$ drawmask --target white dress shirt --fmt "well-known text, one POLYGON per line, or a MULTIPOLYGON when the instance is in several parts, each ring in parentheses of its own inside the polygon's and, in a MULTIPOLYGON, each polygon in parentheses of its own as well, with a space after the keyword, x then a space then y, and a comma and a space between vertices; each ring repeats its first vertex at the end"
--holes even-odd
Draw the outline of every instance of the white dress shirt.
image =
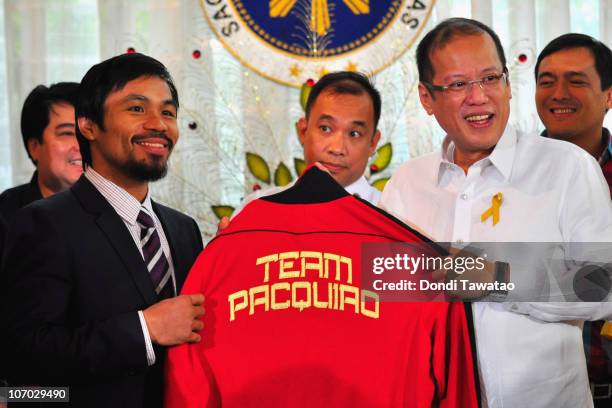
MULTIPOLYGON (((357 180, 345 188, 345 189, 349 194, 356 195, 374 205, 376 205, 381 196, 381 192, 377 189, 371 186, 367 181, 363 175, 357 180)), ((297 179, 283 187, 276 186, 265 189, 255 191, 245 197, 233 214, 232 217, 236 216, 247 204, 256 199, 278 193, 287 189, 293 186, 297 180, 297 179)))
MULTIPOLYGON (((569 143, 521 133, 508 126, 491 155, 475 163, 465 172, 453 162, 454 145, 447 136, 440 151, 411 160, 398 169, 385 188, 379 206, 436 240, 446 242, 612 242, 612 207, 608 188, 597 162, 583 150, 569 143), (491 207, 491 199, 498 191, 503 194, 499 223, 493 226, 491 220, 481 222, 481 214, 491 207)), ((582 322, 573 320, 593 320, 612 315, 611 303, 494 303, 481 302, 473 304, 477 349, 484 406, 513 408, 592 407, 582 340, 582 322)))
MULTIPOLYGON (((149 190, 142 204, 133 196, 123 189, 98 173, 92 167, 86 167, 85 176, 104 197, 109 203, 121 218, 133 239, 135 244, 144 260, 140 238, 141 228, 137 221, 138 215, 142 208, 151 216, 153 220, 160 239, 162 250, 168 261, 172 281, 174 289, 174 293, 176 293, 176 284, 172 259, 169 245, 160 221, 153 210, 149 190)), ((154 364, 156 359, 152 343, 146 322, 142 311, 138 311, 140 321, 144 336, 147 354, 147 361, 149 366, 154 364)))

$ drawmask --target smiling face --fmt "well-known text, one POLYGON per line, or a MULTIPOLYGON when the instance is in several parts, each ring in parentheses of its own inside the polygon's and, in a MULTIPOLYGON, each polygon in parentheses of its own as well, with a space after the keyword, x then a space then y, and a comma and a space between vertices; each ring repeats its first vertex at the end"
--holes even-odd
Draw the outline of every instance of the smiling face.
MULTIPOLYGON (((430 91, 422 84, 418 85, 421 102, 428 114, 433 114, 440 125, 455 144, 455 162, 465 168, 489 154, 497 143, 503 133, 509 118, 511 92, 509 82, 501 80, 496 86, 483 88, 477 84, 471 86, 463 93, 454 93, 447 91, 430 91)), ((468 35, 456 34, 449 42, 440 48, 435 48, 430 55, 434 74, 431 83, 438 85, 447 85, 454 82, 476 80, 491 75, 500 75, 504 70, 492 38, 488 34, 476 35, 468 35)))
POLYGON ((577 143, 584 138, 594 138, 595 143, 601 140, 601 130, 607 109, 612 108, 612 87, 606 90, 601 91, 601 80, 596 70, 594 56, 589 49, 582 47, 560 50, 542 59, 538 70, 536 92, 536 102, 538 113, 547 130, 549 136, 577 143))
POLYGON ((34 138, 28 139, 28 150, 37 167, 39 187, 43 196, 46 197, 69 188, 82 175, 82 165, 80 152, 75 133, 75 112, 73 106, 67 103, 58 103, 51 105, 49 111, 49 122, 42 134, 42 143, 34 138))
POLYGON ((177 119, 177 109, 172 100, 170 89, 164 80, 155 76, 148 76, 129 81, 122 89, 109 93, 104 105, 104 124, 103 128, 86 118, 79 118, 79 127, 83 136, 90 141, 93 168, 106 178, 127 189, 132 185, 146 185, 146 181, 154 181, 164 176, 167 170, 167 160, 178 138, 177 119))
POLYGON ((298 123, 298 128, 300 140, 304 148, 305 161, 309 164, 318 161, 326 167, 337 182, 345 187, 359 179, 364 173, 370 155, 374 153, 381 134, 374 129, 374 109, 371 97, 364 91, 361 95, 341 94, 324 90, 318 96, 310 111, 308 119, 302 118, 298 123))

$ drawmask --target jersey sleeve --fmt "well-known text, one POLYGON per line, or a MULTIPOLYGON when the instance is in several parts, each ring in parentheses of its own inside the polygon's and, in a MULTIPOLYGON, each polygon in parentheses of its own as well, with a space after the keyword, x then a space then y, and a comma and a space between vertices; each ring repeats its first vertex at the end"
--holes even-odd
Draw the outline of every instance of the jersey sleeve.
MULTIPOLYGON (((214 377, 206 359, 203 342, 191 344, 187 343, 168 348, 165 376, 165 408, 182 408, 220 406, 214 400, 218 394, 214 392, 214 377)), ((203 252, 195 262, 182 289, 181 294, 206 293, 204 274, 211 269, 206 264, 208 257, 203 252)), ((206 336, 206 327, 203 328, 202 337, 206 336)), ((205 298, 205 311, 207 300, 205 298)))
POLYGON ((478 407, 478 401, 476 387, 475 361, 470 338, 469 329, 463 302, 453 302, 448 305, 445 313, 439 313, 432 328, 433 345, 432 350, 432 370, 436 387, 436 397, 440 408, 463 407, 478 407))

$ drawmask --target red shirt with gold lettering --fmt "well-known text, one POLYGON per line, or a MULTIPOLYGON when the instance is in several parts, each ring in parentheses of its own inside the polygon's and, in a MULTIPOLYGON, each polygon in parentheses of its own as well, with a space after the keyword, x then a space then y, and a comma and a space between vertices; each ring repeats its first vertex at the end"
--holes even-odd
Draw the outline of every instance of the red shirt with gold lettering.
POLYGON ((239 407, 432 407, 478 407, 475 362, 466 310, 462 303, 381 302, 376 293, 360 288, 361 243, 366 242, 426 242, 425 238, 380 210, 347 193, 327 174, 312 167, 290 190, 251 202, 220 235, 211 241, 195 263, 183 287, 182 294, 205 293, 204 339, 198 344, 186 344, 170 348, 168 352, 166 382, 166 407, 175 408, 212 406, 239 407))

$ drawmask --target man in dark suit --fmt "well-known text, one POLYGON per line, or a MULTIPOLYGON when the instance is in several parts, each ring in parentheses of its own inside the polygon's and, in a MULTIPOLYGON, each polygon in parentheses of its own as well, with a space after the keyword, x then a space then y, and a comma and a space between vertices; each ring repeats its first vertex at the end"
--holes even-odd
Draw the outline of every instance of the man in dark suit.
POLYGON ((7 320, 3 326, 6 330, 9 380, 10 384, 70 386, 70 405, 94 407, 153 407, 162 405, 162 375, 165 347, 200 340, 203 295, 177 296, 189 269, 202 248, 201 236, 195 220, 151 200, 148 182, 165 176, 169 156, 178 138, 177 120, 178 96, 170 75, 160 62, 140 54, 123 54, 93 66, 82 79, 76 106, 77 134, 85 169, 83 176, 69 190, 36 202, 17 213, 9 229, 6 254, 2 268, 6 277, 2 297, 7 320))
POLYGON ((36 200, 53 195, 70 187, 82 175, 82 162, 75 134, 75 118, 74 107, 79 83, 63 82, 49 86, 37 85, 25 99, 21 115, 21 133, 25 149, 36 168, 30 182, 5 190, 0 196, 0 254, 1 256, 7 226, 17 210, 36 200))

